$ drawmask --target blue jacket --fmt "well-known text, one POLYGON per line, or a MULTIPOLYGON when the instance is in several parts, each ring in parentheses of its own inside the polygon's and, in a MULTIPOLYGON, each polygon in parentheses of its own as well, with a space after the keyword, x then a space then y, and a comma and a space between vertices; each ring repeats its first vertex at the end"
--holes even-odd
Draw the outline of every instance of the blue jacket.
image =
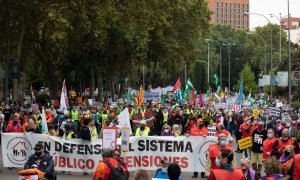
MULTIPOLYGON (((155 177, 153 178, 162 179, 169 179, 168 174, 161 171, 160 167, 156 172, 155 177)), ((178 180, 182 180, 181 175, 178 179, 178 180)))
MULTIPOLYGON (((46 173, 45 176, 48 180, 52 179, 51 177, 53 176, 54 170, 54 162, 52 156, 45 152, 41 159, 39 164, 38 169, 46 173)), ((24 169, 31 169, 32 167, 33 164, 34 166, 36 159, 37 161, 37 156, 34 154, 30 156, 28 160, 25 164, 24 169)))

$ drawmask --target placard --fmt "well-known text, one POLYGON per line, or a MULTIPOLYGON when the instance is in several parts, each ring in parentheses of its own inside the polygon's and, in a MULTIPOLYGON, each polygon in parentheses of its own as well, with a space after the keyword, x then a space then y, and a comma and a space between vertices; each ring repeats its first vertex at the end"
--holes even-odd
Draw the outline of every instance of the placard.
POLYGON ((255 117, 258 117, 260 113, 260 110, 256 109, 255 110, 254 108, 253 113, 252 115, 255 117))
POLYGON ((238 144, 240 149, 244 149, 250 147, 252 147, 252 141, 251 137, 246 137, 248 138, 244 138, 240 140, 238 140, 238 144))
POLYGON ((131 133, 130 131, 132 130, 128 127, 123 127, 122 129, 121 144, 121 150, 124 152, 128 152, 129 150, 129 137, 131 133))
POLYGON ((103 148, 109 148, 116 149, 117 143, 117 128, 115 127, 103 127, 102 130, 103 135, 102 138, 103 138, 102 140, 102 144, 103 148))

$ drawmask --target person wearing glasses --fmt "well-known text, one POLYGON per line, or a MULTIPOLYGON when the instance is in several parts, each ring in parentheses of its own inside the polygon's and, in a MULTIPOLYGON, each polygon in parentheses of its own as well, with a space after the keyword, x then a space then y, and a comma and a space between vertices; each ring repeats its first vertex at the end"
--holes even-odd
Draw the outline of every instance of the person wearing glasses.
POLYGON ((114 159, 115 159, 127 170, 125 172, 128 176, 129 178, 130 174, 130 173, 127 168, 126 164, 121 158, 121 151, 119 149, 115 149, 114 152, 114 159))

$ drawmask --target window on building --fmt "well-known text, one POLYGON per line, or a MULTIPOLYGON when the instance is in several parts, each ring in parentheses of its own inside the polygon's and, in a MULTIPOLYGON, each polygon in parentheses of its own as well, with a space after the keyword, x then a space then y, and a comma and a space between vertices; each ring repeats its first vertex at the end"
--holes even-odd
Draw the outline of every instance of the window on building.
POLYGON ((223 7, 223 3, 221 1, 219 5, 221 6, 219 7, 223 7))
POLYGON ((237 7, 240 8, 240 4, 237 4, 237 7))
POLYGON ((299 26, 299 22, 293 21, 292 22, 292 27, 295 28, 299 26))
POLYGON ((228 7, 232 6, 231 5, 231 3, 228 3, 228 7))
POLYGON ((233 8, 236 8, 236 4, 234 2, 233 4, 233 8))
POLYGON ((215 5, 215 7, 218 7, 218 2, 216 2, 215 5))

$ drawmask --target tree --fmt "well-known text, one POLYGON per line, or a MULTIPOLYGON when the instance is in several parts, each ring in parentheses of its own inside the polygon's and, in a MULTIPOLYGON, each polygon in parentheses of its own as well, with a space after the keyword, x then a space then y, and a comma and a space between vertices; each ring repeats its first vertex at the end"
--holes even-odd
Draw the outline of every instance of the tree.
MULTIPOLYGON (((253 93, 258 93, 259 88, 258 87, 256 80, 255 82, 255 77, 254 73, 251 68, 249 64, 247 62, 244 67, 242 71, 240 73, 240 77, 244 78, 243 79, 243 86, 244 84, 243 93, 246 94, 247 94, 251 91, 253 93)), ((238 90, 239 88, 240 80, 236 85, 236 89, 238 90)))
POLYGON ((207 79, 207 72, 206 63, 204 62, 199 61, 195 61, 192 68, 192 77, 191 79, 192 83, 197 91, 200 90, 200 92, 206 92, 208 88, 207 79))

